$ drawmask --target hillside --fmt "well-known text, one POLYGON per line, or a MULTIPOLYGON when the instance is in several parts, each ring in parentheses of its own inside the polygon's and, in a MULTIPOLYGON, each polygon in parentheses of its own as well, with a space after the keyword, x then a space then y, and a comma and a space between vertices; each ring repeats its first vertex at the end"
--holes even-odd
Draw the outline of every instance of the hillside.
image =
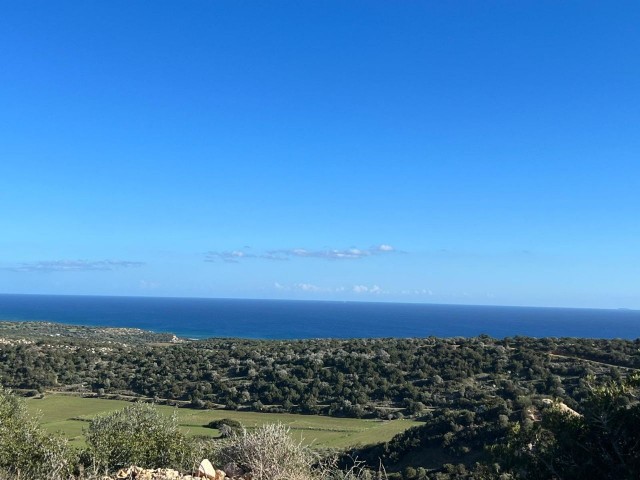
MULTIPOLYGON (((640 368, 640 341, 557 338, 453 338, 263 341, 237 339, 161 342, 152 334, 116 330, 37 325, 40 337, 33 336, 33 324, 7 326, 11 333, 0 340, 0 376, 3 385, 33 397, 29 405, 43 404, 42 410, 60 394, 71 395, 67 403, 71 409, 83 409, 92 402, 102 402, 99 409, 90 408, 94 415, 111 402, 136 400, 183 407, 180 418, 211 418, 247 418, 251 415, 263 416, 250 426, 279 421, 295 426, 299 421, 305 438, 320 438, 318 445, 340 447, 374 468, 382 461, 389 474, 413 478, 414 472, 464 476, 496 456, 488 447, 505 443, 516 425, 532 426, 543 419, 542 412, 555 404, 566 411, 582 412, 595 386, 624 380, 640 368), (390 426, 383 429, 365 427, 377 423, 390 426), (354 429, 347 422, 366 422, 354 429), (409 418, 409 423, 395 423, 402 418, 409 418)), ((78 439, 84 423, 94 417, 65 414, 57 421, 42 420, 49 430, 68 429, 70 438, 78 439)), ((198 422, 186 422, 193 434, 203 434, 198 422)))

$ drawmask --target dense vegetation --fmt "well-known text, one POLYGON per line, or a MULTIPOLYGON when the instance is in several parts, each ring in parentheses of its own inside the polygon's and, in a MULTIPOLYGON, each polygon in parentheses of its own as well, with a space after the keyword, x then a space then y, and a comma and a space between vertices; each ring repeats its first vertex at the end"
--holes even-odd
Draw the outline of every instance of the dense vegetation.
POLYGON ((522 478, 540 480, 550 478, 583 479, 606 479, 615 480, 640 478, 640 404, 637 399, 640 392, 640 375, 634 374, 620 383, 610 382, 594 387, 580 407, 580 414, 557 408, 552 408, 542 416, 541 421, 523 425, 515 423, 505 441, 493 446, 493 452, 505 470, 517 472, 522 478))
MULTIPOLYGON (((407 478, 511 478, 533 478, 536 471, 544 478, 576 478, 558 473, 562 466, 542 469, 549 458, 521 450, 523 445, 545 445, 544 450, 557 453, 564 440, 553 433, 562 424, 565 431, 588 432, 587 437, 599 434, 587 422, 590 415, 578 416, 569 411, 590 412, 597 408, 595 390, 624 385, 628 376, 640 368, 640 340, 542 339, 518 337, 499 340, 488 337, 457 338, 260 341, 220 339, 169 344, 142 341, 138 344, 63 336, 43 336, 29 340, 5 339, 0 345, 0 378, 3 385, 31 393, 62 389, 108 397, 143 398, 201 408, 211 407, 388 419, 409 416, 424 421, 426 425, 413 428, 386 443, 359 448, 351 453, 375 468, 382 462, 393 476, 407 478)), ((636 408, 633 394, 617 392, 618 420, 636 408)), ((626 432, 627 437, 637 439, 637 432, 626 432)), ((612 464, 603 456, 602 466, 612 464)), ((575 465, 584 465, 576 456, 575 465)))
POLYGON ((236 472, 248 472, 253 480, 328 480, 358 480, 358 475, 338 469, 329 457, 322 458, 310 449, 294 441, 289 429, 280 424, 268 424, 250 431, 243 429, 219 440, 184 436, 179 430, 176 418, 162 415, 154 405, 135 403, 123 409, 93 418, 86 433, 88 446, 82 449, 72 449, 62 437, 47 434, 39 427, 35 419, 27 414, 23 401, 9 391, 0 388, 0 478, 10 480, 28 479, 37 480, 68 480, 72 478, 87 480, 118 478, 151 478, 151 475, 139 477, 116 471, 132 466, 151 469, 164 468, 179 469, 170 475, 154 474, 153 478, 177 480, 180 472, 192 473, 204 457, 210 459, 217 465, 231 465, 236 472))
POLYGON ((510 412, 519 398, 540 395, 561 398, 571 406, 580 401, 588 391, 583 379, 590 374, 618 379, 629 369, 640 368, 640 341, 512 338, 498 341, 487 337, 464 339, 375 339, 282 341, 210 340, 171 345, 106 343, 54 337, 44 340, 30 341, 6 340, 0 347, 0 378, 3 385, 18 389, 66 389, 103 394, 126 395, 191 402, 192 406, 237 408, 360 417, 373 416, 384 418, 401 415, 418 415, 429 409, 473 408, 497 397, 510 412))

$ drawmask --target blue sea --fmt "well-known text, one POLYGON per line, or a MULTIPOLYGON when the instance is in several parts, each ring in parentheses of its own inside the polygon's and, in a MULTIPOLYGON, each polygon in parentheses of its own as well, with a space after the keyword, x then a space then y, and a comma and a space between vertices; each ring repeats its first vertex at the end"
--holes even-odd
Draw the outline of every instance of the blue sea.
POLYGON ((89 326, 134 327, 159 332, 169 332, 187 338, 232 337, 267 339, 386 337, 447 337, 462 336, 467 337, 485 334, 498 338, 510 336, 613 338, 634 339, 640 337, 640 310, 621 310, 419 304, 226 299, 82 296, 16 295, 2 294, 0 298, 0 320, 46 321, 89 326))

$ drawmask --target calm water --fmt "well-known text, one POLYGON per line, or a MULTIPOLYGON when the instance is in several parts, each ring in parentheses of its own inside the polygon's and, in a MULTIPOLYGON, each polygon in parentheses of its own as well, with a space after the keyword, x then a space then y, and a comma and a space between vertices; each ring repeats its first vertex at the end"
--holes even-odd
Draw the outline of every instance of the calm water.
POLYGON ((611 338, 640 338, 640 311, 517 307, 470 306, 420 304, 217 299, 69 296, 20 295, 0 295, 0 320, 39 320, 91 326, 105 326, 134 327, 160 332, 171 332, 181 336, 194 338, 217 337, 232 337, 277 339, 332 337, 337 338, 362 337, 376 337, 473 336, 485 333, 498 338, 517 335, 536 336, 611 338))

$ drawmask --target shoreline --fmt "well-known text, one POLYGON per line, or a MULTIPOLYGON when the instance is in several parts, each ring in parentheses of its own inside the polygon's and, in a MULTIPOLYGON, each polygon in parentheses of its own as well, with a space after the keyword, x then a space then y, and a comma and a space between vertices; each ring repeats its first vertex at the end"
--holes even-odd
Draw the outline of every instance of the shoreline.
POLYGON ((78 323, 67 323, 48 320, 18 319, 7 319, 0 317, 0 343, 5 342, 5 338, 14 339, 24 339, 25 334, 42 336, 39 338, 61 338, 100 339, 107 342, 114 341, 121 343, 140 341, 144 343, 167 344, 174 344, 204 341, 225 341, 286 342, 320 341, 379 340, 393 339, 398 340, 406 340, 432 338, 447 340, 456 339, 475 339, 486 338, 496 340, 502 340, 510 338, 553 339, 570 339, 621 340, 632 341, 639 337, 624 338, 620 337, 564 336, 535 336, 518 334, 509 336, 497 337, 482 333, 475 335, 433 336, 435 335, 402 337, 392 336, 364 337, 328 337, 272 338, 237 336, 182 336, 170 331, 156 331, 137 327, 93 325, 78 323))

